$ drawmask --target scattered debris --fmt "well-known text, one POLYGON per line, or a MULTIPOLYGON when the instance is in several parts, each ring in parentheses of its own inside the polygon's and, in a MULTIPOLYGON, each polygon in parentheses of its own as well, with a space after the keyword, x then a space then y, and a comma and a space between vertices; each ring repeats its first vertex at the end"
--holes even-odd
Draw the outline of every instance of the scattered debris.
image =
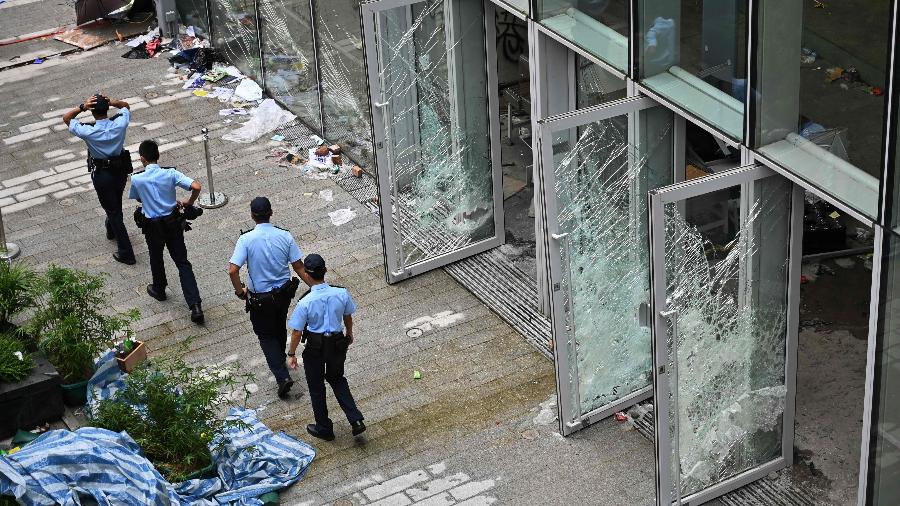
POLYGON ((253 80, 248 78, 242 80, 238 85, 234 92, 234 97, 242 100, 251 101, 257 101, 263 99, 263 89, 253 80))
POLYGON ((420 370, 414 370, 413 373, 413 379, 418 380, 422 378, 422 374, 420 370))
POLYGON ((351 174, 355 177, 360 178, 362 177, 364 171, 363 170, 360 166, 356 165, 354 165, 351 170, 351 174))
POLYGON ((247 115, 251 112, 249 110, 238 108, 229 108, 227 109, 222 109, 218 112, 220 116, 241 115, 247 115))
POLYGON ((283 109, 272 99, 266 99, 261 103, 259 107, 252 112, 250 120, 245 123, 239 128, 224 135, 223 139, 235 142, 244 143, 249 143, 258 139, 263 135, 276 129, 296 119, 295 115, 283 109))
POLYGON ((801 48, 801 63, 806 64, 811 64, 815 62, 818 57, 817 53, 813 50, 808 48, 801 48))
POLYGON ((856 264, 855 260, 851 258, 836 258, 834 260, 835 264, 842 268, 847 269, 853 268, 856 264))
POLYGON ((328 213, 330 218, 333 225, 338 226, 345 224, 349 222, 356 217, 356 212, 349 208, 339 209, 328 213))
POLYGON ((277 142, 281 142, 285 140, 285 139, 284 135, 278 134, 271 136, 271 140, 277 142))

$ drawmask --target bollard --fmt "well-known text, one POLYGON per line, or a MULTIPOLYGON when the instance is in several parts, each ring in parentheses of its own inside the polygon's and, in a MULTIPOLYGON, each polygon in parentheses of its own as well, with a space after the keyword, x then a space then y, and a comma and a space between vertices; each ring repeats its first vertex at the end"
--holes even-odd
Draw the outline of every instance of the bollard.
POLYGON ((21 252, 20 248, 15 243, 7 243, 5 232, 5 227, 3 223, 2 208, 0 208, 0 260, 9 262, 19 256, 21 252))
POLYGON ((224 206, 227 202, 227 198, 222 192, 215 192, 214 185, 208 141, 208 129, 203 127, 201 131, 203 136, 203 142, 208 182, 209 189, 208 193, 201 194, 197 202, 200 207, 206 209, 212 209, 224 206))

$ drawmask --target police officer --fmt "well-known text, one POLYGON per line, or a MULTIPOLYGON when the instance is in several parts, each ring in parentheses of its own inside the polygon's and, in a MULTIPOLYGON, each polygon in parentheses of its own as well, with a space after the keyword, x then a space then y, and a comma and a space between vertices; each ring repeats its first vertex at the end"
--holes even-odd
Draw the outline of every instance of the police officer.
POLYGON ((287 337, 286 321, 289 308, 299 284, 299 280, 291 277, 289 264, 299 276, 303 272, 302 253, 291 233, 271 224, 272 208, 269 199, 265 197, 255 197, 250 204, 251 217, 257 223, 254 228, 241 234, 237 242, 228 267, 228 273, 238 298, 247 301, 246 308, 268 365, 277 382, 278 397, 285 398, 294 383, 285 364, 287 337), (246 264, 248 271, 249 288, 244 286, 240 277, 240 268, 246 264))
POLYGON ((298 365, 295 353, 301 339, 306 343, 302 354, 305 373, 316 424, 307 424, 307 431, 315 437, 330 441, 335 439, 332 422, 328 415, 325 394, 325 380, 329 383, 340 406, 349 421, 354 437, 366 430, 362 414, 357 407, 344 374, 344 365, 348 348, 353 341, 353 315, 357 307, 346 288, 328 285, 324 280, 326 270, 324 258, 317 254, 309 254, 304 260, 304 271, 301 276, 310 289, 298 302, 288 324, 293 330, 288 354, 290 367, 296 369, 298 365))
POLYGON ((188 260, 184 236, 184 225, 179 210, 193 205, 201 191, 201 184, 173 168, 162 168, 158 165, 159 153, 158 145, 153 140, 144 140, 139 147, 140 161, 145 168, 143 172, 134 174, 132 178, 129 198, 137 200, 142 204, 142 213, 145 218, 143 229, 149 252, 152 281, 146 288, 148 295, 160 301, 166 300, 165 290, 167 283, 162 251, 167 248, 172 259, 178 268, 180 282, 185 299, 191 311, 191 320, 200 325, 204 320, 199 290, 191 264, 188 260), (191 191, 190 198, 180 201, 176 200, 176 187, 191 191))
POLYGON ((85 141, 88 153, 88 164, 93 184, 101 206, 106 214, 105 225, 107 238, 117 242, 117 251, 112 255, 116 261, 129 265, 136 263, 132 245, 123 219, 122 202, 123 193, 131 167, 130 155, 123 151, 127 129, 130 119, 129 103, 119 100, 111 100, 107 97, 98 94, 89 98, 83 103, 63 115, 63 120, 71 133, 85 141), (74 118, 80 113, 90 109, 95 120, 94 124, 83 124, 74 118), (110 106, 118 108, 120 113, 109 119, 107 115, 110 106))

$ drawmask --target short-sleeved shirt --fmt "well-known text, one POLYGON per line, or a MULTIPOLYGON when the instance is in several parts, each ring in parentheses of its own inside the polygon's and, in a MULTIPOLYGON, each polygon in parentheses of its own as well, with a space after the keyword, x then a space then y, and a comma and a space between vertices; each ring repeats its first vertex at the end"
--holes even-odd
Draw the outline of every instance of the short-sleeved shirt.
POLYGON ((156 218, 166 216, 172 213, 176 206, 176 186, 189 191, 194 180, 173 168, 162 169, 158 164, 151 164, 146 166, 143 172, 132 175, 129 198, 141 201, 144 215, 148 218, 156 218))
POLYGON ((356 310, 356 305, 348 291, 344 288, 331 286, 325 283, 312 286, 309 293, 298 301, 289 321, 289 328, 302 331, 305 327, 308 331, 318 333, 337 332, 343 330, 343 316, 353 314, 356 310))
POLYGON ((94 124, 83 124, 75 118, 69 122, 69 131, 86 142, 89 153, 94 159, 107 159, 119 155, 124 147, 127 129, 130 121, 130 112, 129 108, 123 108, 113 118, 97 120, 94 124))
POLYGON ((290 270, 288 265, 299 260, 302 256, 302 252, 290 232, 279 228, 269 223, 259 223, 251 230, 241 235, 236 244, 230 263, 240 267, 247 263, 250 282, 249 290, 253 292, 260 293, 268 292, 280 287, 290 279, 290 270))

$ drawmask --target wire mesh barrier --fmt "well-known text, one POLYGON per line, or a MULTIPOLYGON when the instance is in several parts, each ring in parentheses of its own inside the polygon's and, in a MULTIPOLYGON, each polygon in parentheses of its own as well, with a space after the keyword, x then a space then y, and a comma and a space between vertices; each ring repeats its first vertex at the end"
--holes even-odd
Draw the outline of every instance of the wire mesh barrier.
POLYGON ((297 116, 316 133, 331 142, 341 145, 345 153, 357 163, 374 172, 374 158, 372 146, 358 0, 177 0, 178 11, 183 24, 194 26, 199 33, 205 35, 222 56, 246 75, 257 81, 269 95, 297 116))

